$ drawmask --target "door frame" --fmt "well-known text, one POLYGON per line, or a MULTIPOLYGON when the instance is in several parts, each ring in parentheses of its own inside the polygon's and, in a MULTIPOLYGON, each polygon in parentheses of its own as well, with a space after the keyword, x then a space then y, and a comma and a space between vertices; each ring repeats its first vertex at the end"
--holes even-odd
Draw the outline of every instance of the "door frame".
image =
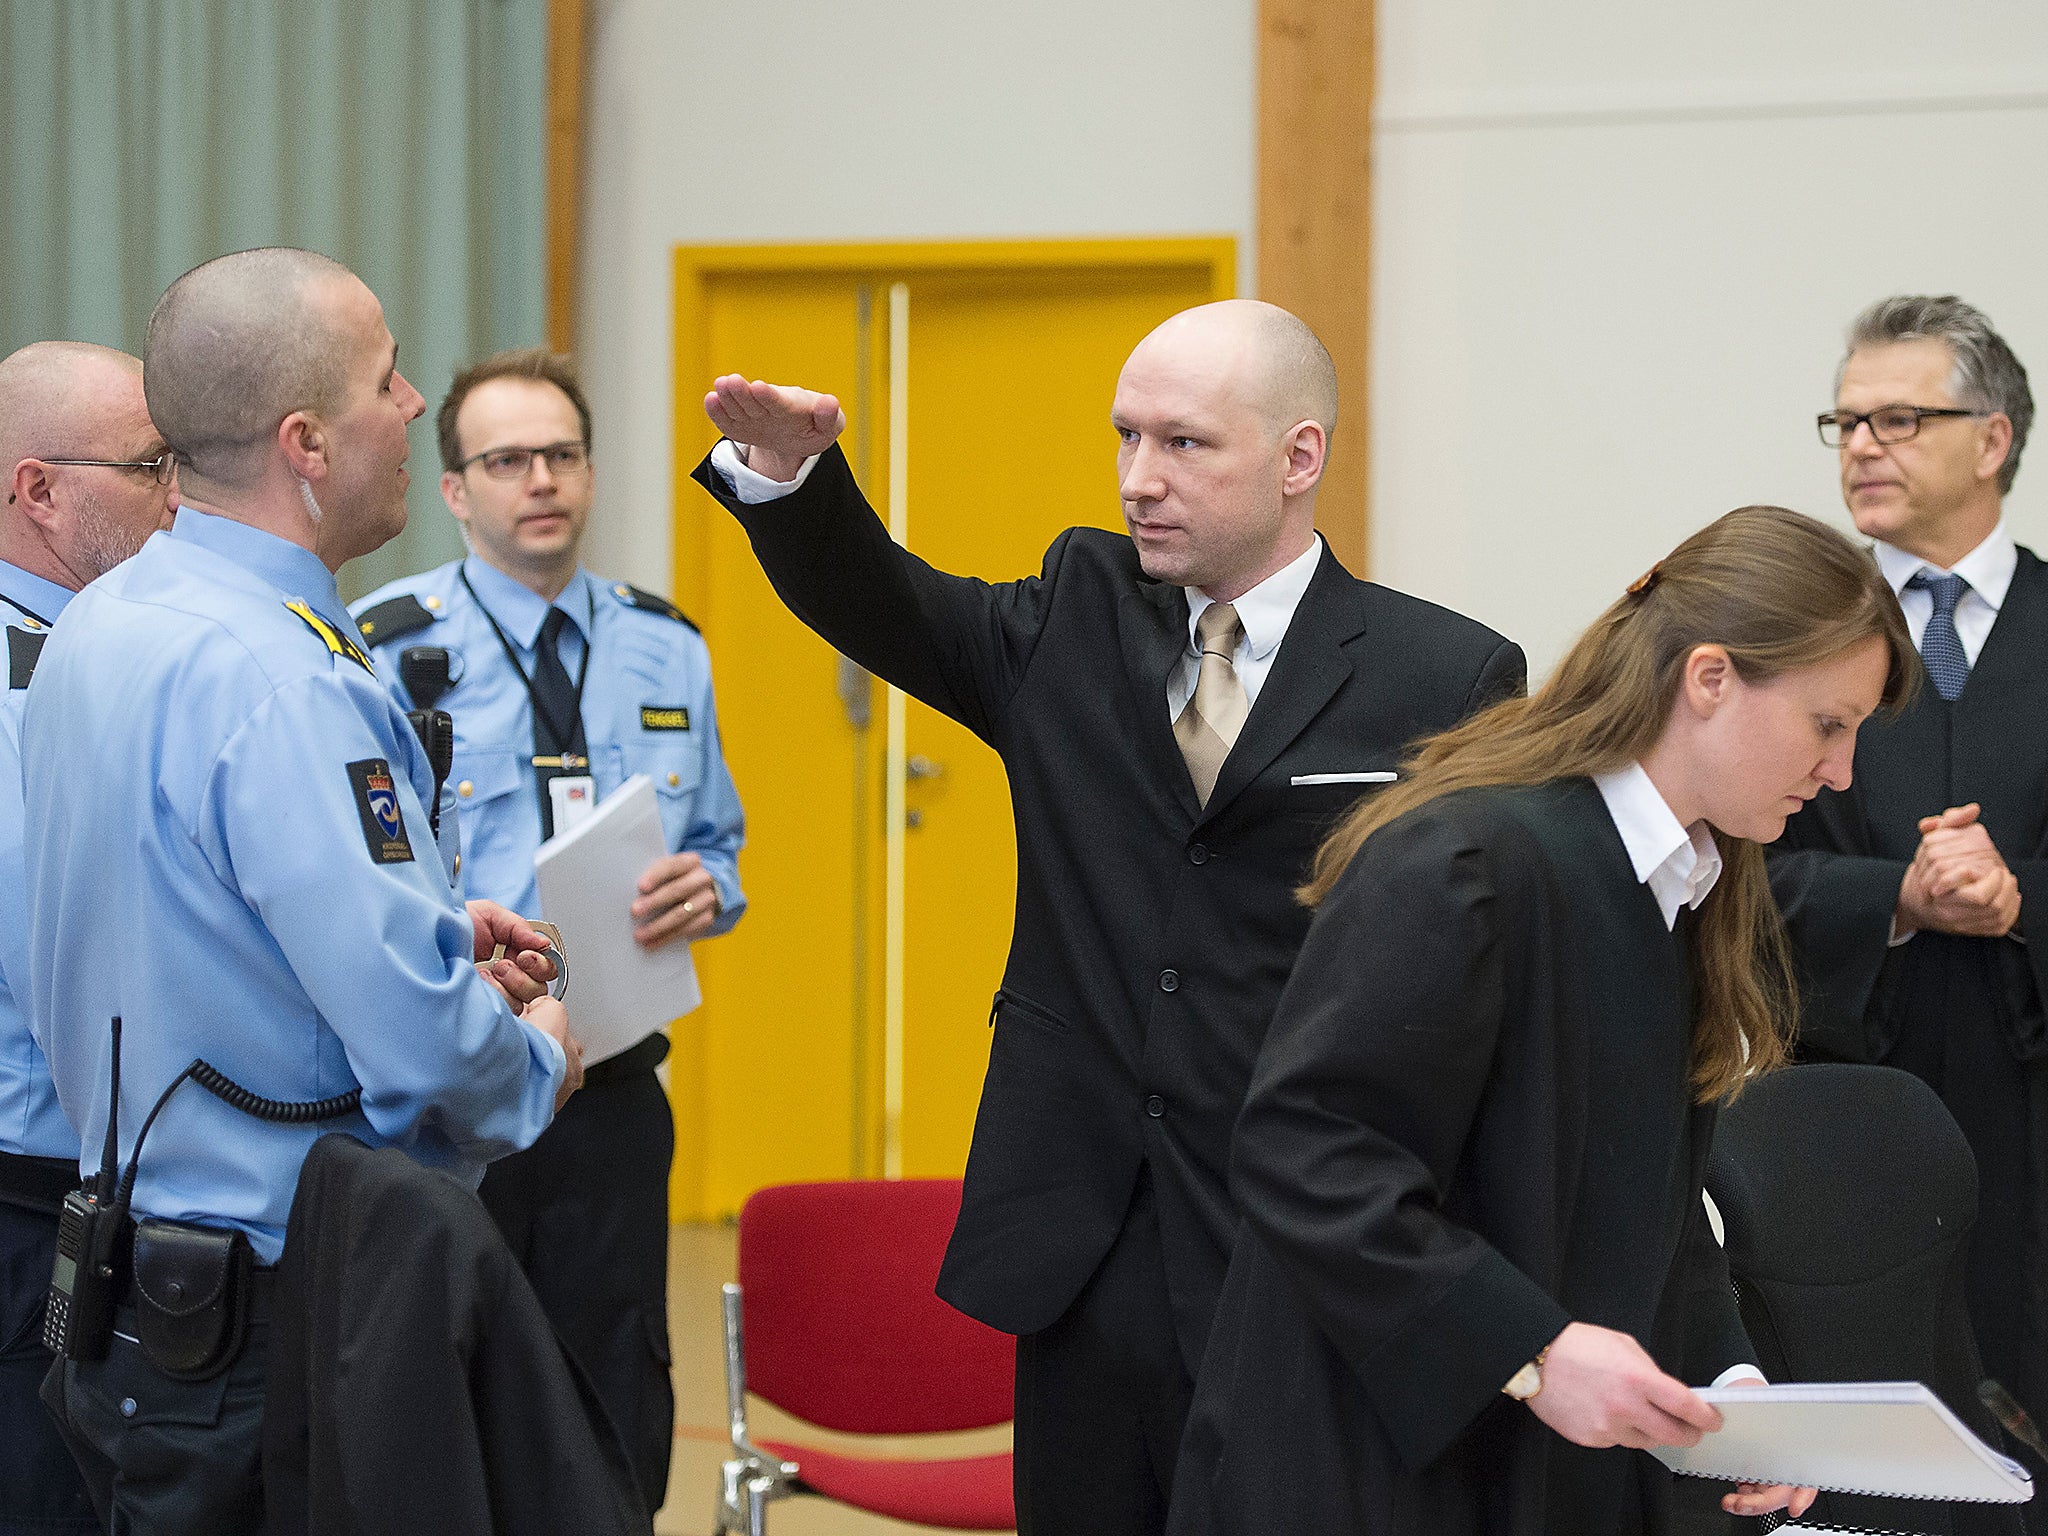
MULTIPOLYGON (((710 355, 710 287, 721 278, 821 274, 869 280, 878 286, 932 276, 1012 275, 1072 268, 1103 272, 1168 268, 1202 274, 1211 300, 1235 296, 1239 244, 1234 236, 1173 237, 766 244, 677 245, 673 250, 674 440, 672 579, 676 601, 687 611, 706 614, 711 536, 717 509, 689 480, 689 471, 718 438, 700 403, 716 361, 710 355)), ((702 1030, 675 1028, 668 1086, 678 1119, 670 1201, 676 1220, 711 1217, 705 1184, 708 1159, 703 1116, 689 1112, 688 1101, 702 1093, 707 1074, 702 1030)))

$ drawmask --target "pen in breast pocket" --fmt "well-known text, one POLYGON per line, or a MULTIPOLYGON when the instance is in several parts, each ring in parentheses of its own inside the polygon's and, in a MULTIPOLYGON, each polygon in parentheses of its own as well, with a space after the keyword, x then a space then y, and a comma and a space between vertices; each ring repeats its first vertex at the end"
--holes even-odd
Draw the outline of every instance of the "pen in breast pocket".
POLYGON ((1294 775, 1290 780, 1290 785, 1297 786, 1392 783, 1397 780, 1398 774, 1393 771, 1373 771, 1369 772, 1349 772, 1294 775))

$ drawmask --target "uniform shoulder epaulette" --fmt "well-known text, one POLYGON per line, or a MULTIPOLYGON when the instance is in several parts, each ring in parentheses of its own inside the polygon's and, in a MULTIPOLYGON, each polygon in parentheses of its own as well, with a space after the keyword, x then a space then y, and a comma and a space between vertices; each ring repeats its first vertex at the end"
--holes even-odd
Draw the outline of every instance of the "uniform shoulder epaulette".
POLYGON ((378 604, 362 613, 356 624, 364 638, 374 647, 411 635, 432 625, 434 614, 415 595, 405 594, 378 604))
POLYGON ((27 688, 48 635, 48 631, 31 631, 23 628, 7 627, 9 667, 9 691, 27 688))
POLYGON ((674 604, 656 594, 645 591, 626 583, 621 582, 612 584, 611 590, 614 596, 627 605, 646 611, 656 613, 682 624, 694 631, 701 632, 696 624, 674 604))

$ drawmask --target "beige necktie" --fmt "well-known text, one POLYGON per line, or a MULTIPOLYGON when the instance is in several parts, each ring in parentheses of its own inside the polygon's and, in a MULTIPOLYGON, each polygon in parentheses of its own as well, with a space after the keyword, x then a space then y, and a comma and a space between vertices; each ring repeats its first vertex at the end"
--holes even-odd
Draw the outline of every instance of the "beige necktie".
POLYGON ((1234 664, 1234 652, 1244 632, 1233 604, 1216 602, 1205 609, 1195 626, 1202 652, 1196 690, 1175 723, 1174 732, 1191 773, 1200 803, 1206 806, 1223 765, 1246 720, 1250 705, 1234 664))

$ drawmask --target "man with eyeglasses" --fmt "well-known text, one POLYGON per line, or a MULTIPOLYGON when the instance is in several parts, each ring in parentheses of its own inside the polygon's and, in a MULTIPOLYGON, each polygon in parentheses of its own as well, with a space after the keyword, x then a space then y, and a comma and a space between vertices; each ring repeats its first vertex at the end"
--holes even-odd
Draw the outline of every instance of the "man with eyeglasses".
POLYGON ((1896 720, 1867 722, 1858 743, 1851 789, 1821 792, 1772 849, 1772 879, 1807 978, 1800 1040, 1809 1058, 1884 1063, 1916 1072, 1940 1093, 1970 1141, 1980 1172, 1981 1204, 1968 1258, 1968 1300, 1985 1367, 2037 1419, 2048 1412, 2048 1103, 2048 597, 2048 567, 2015 541, 2002 515, 2034 412, 2025 370, 1983 314, 1954 297, 1894 296, 1871 306, 1851 326, 1832 411, 1819 417, 1821 440, 1838 451, 1844 500, 1896 593, 1926 668, 1918 696, 1896 720))
MULTIPOLYGON (((386 586, 354 610, 387 684, 406 708, 446 708, 455 720, 454 791, 464 846, 460 875, 467 892, 537 916, 534 853, 636 772, 653 778, 668 849, 620 896, 617 916, 648 949, 727 932, 745 909, 735 860, 743 838, 742 808, 720 752, 707 647, 695 626, 664 599, 581 569, 577 551, 594 499, 589 409, 569 358, 534 349, 496 354, 458 373, 437 413, 443 496, 471 548, 468 558, 386 586)), ((666 1328, 667 1181, 674 1140, 670 1111, 655 1069, 669 1050, 663 1031, 586 1070, 585 1087, 531 1149, 494 1164, 480 1190, 550 1315, 622 1431, 650 1509, 663 1503, 674 1424, 666 1328)))
POLYGON ((0 360, 0 624, 5 630, 6 693, 0 696, 0 1426, 0 1530, 98 1531, 100 1527, 79 1470, 37 1394, 52 1358, 40 1339, 63 1197, 78 1184, 79 1138, 58 1104, 47 1060, 28 1027, 27 922, 19 729, 26 690, 46 637, 75 592, 130 556, 174 515, 173 461, 147 411, 139 359, 98 345, 39 341, 0 360))

